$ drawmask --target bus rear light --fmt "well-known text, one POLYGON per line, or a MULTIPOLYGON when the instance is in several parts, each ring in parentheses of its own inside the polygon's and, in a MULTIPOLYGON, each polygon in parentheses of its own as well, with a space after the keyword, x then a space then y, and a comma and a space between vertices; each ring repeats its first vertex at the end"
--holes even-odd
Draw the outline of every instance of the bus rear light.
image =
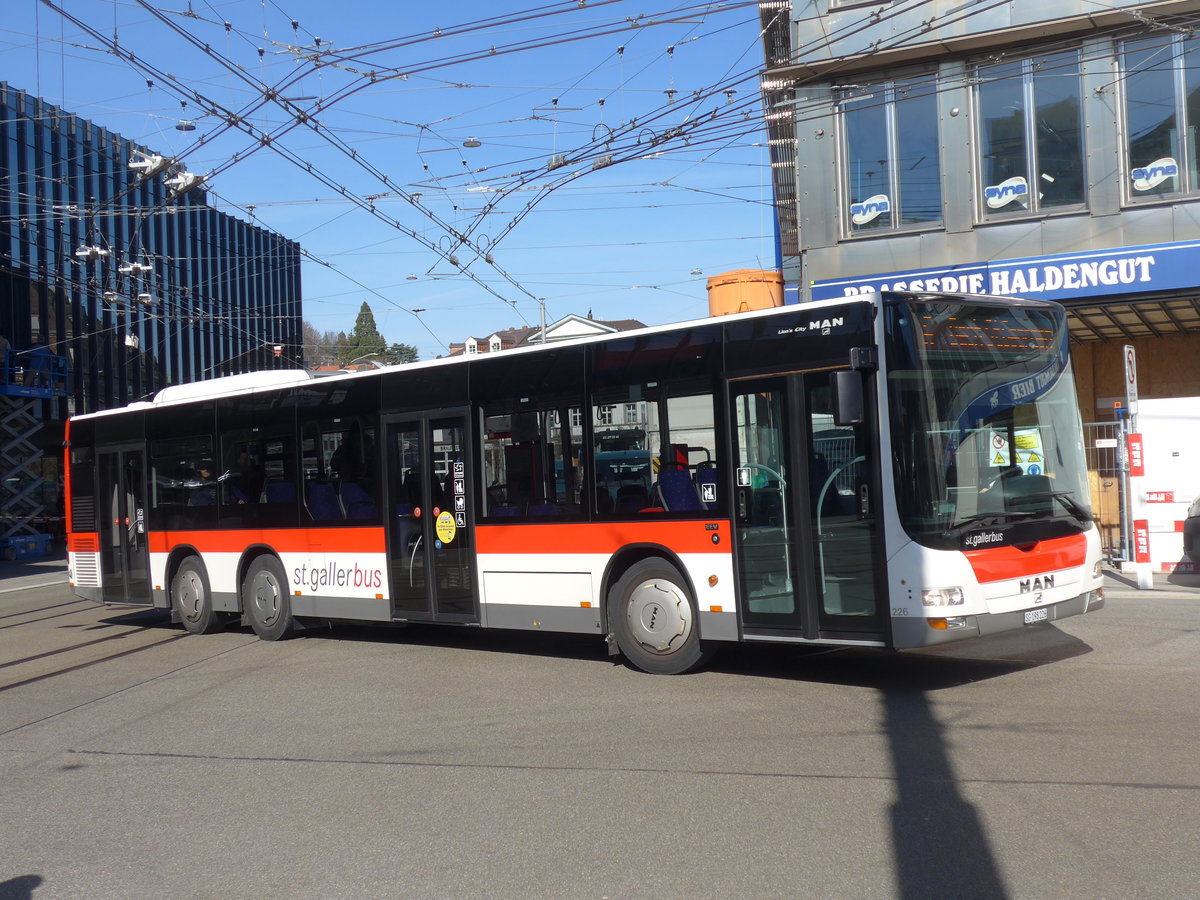
POLYGON ((954 605, 962 605, 964 601, 964 595, 961 587, 922 590, 922 601, 924 606, 931 607, 954 605))

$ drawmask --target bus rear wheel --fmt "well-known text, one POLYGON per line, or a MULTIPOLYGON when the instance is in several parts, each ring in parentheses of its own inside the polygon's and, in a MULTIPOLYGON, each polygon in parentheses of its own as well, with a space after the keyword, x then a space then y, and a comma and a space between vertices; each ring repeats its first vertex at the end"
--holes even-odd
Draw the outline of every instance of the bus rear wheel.
POLYGON ((180 565, 171 583, 171 603, 186 631, 193 634, 210 634, 221 630, 224 625, 224 618, 214 610, 212 596, 204 564, 195 556, 189 556, 180 565))
POLYGON ((250 564, 243 582, 241 598, 244 612, 253 630, 261 640, 274 641, 288 637, 294 630, 295 625, 291 610, 286 574, 276 557, 263 555, 257 558, 250 564))
POLYGON ((609 625, 621 651, 632 665, 652 674, 683 674, 703 664, 710 655, 701 645, 695 605, 681 575, 672 565, 661 559, 646 559, 637 563, 624 573, 611 590, 608 602, 609 625))

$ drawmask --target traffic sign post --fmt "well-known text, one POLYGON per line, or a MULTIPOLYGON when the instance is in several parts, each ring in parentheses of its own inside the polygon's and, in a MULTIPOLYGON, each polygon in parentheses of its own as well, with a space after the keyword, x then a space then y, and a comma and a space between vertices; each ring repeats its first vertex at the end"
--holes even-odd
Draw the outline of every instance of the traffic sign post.
POLYGON ((1128 497, 1126 508, 1132 521, 1133 551, 1137 587, 1142 590, 1152 589, 1153 581, 1149 534, 1149 525, 1143 486, 1145 482, 1144 474, 1145 450, 1142 434, 1138 433, 1137 418, 1138 393, 1135 349, 1131 344, 1123 347, 1124 365, 1124 381, 1128 412, 1128 424, 1129 432, 1126 436, 1128 497))
POLYGON ((1124 368, 1124 384, 1131 431, 1138 431, 1137 421, 1138 403, 1138 394, 1135 347, 1126 344, 1123 348, 1124 368))

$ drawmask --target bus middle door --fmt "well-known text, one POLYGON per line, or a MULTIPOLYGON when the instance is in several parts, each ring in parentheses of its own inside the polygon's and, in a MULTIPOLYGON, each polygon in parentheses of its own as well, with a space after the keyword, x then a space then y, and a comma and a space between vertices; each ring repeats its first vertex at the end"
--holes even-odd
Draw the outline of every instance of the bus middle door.
POLYGON ((474 496, 469 447, 468 418, 466 410, 448 410, 390 418, 386 423, 388 489, 390 497, 389 552, 390 584, 394 619, 466 623, 480 620, 474 580, 473 513, 470 498, 474 496))

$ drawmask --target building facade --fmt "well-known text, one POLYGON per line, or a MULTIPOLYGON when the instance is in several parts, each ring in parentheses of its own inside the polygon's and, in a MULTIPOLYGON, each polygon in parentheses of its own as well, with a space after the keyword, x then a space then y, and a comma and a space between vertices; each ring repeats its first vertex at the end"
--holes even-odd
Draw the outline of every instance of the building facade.
POLYGON ((511 349, 517 347, 613 333, 645 327, 644 323, 633 319, 605 321, 592 319, 588 317, 571 314, 545 326, 544 335, 542 327, 526 326, 498 331, 484 337, 469 336, 461 342, 452 342, 449 346, 449 356, 474 355, 511 349))
POLYGON ((259 369, 298 365, 301 347, 300 249, 295 242, 209 207, 203 185, 186 188, 182 167, 91 122, 0 82, 0 340, 0 402, 7 410, 5 444, 16 445, 1 462, 0 513, 12 518, 55 502, 27 503, 25 497, 55 493, 64 421, 67 416, 127 404, 169 385, 259 369), (46 482, 42 491, 27 491, 30 480, 46 482))
MULTIPOLYGON (((1200 347, 1200 150, 1195 139, 1200 123, 1200 3, 1063 0, 868 2, 861 0, 765 0, 760 5, 767 62, 762 84, 779 218, 780 262, 793 303, 889 288, 996 293, 1056 300, 1071 311, 1072 354, 1085 422, 1111 423, 1125 396, 1124 346, 1134 346, 1142 398, 1200 396, 1200 369, 1193 362, 1200 347)), ((1097 471, 1097 491, 1109 480, 1097 471)))

